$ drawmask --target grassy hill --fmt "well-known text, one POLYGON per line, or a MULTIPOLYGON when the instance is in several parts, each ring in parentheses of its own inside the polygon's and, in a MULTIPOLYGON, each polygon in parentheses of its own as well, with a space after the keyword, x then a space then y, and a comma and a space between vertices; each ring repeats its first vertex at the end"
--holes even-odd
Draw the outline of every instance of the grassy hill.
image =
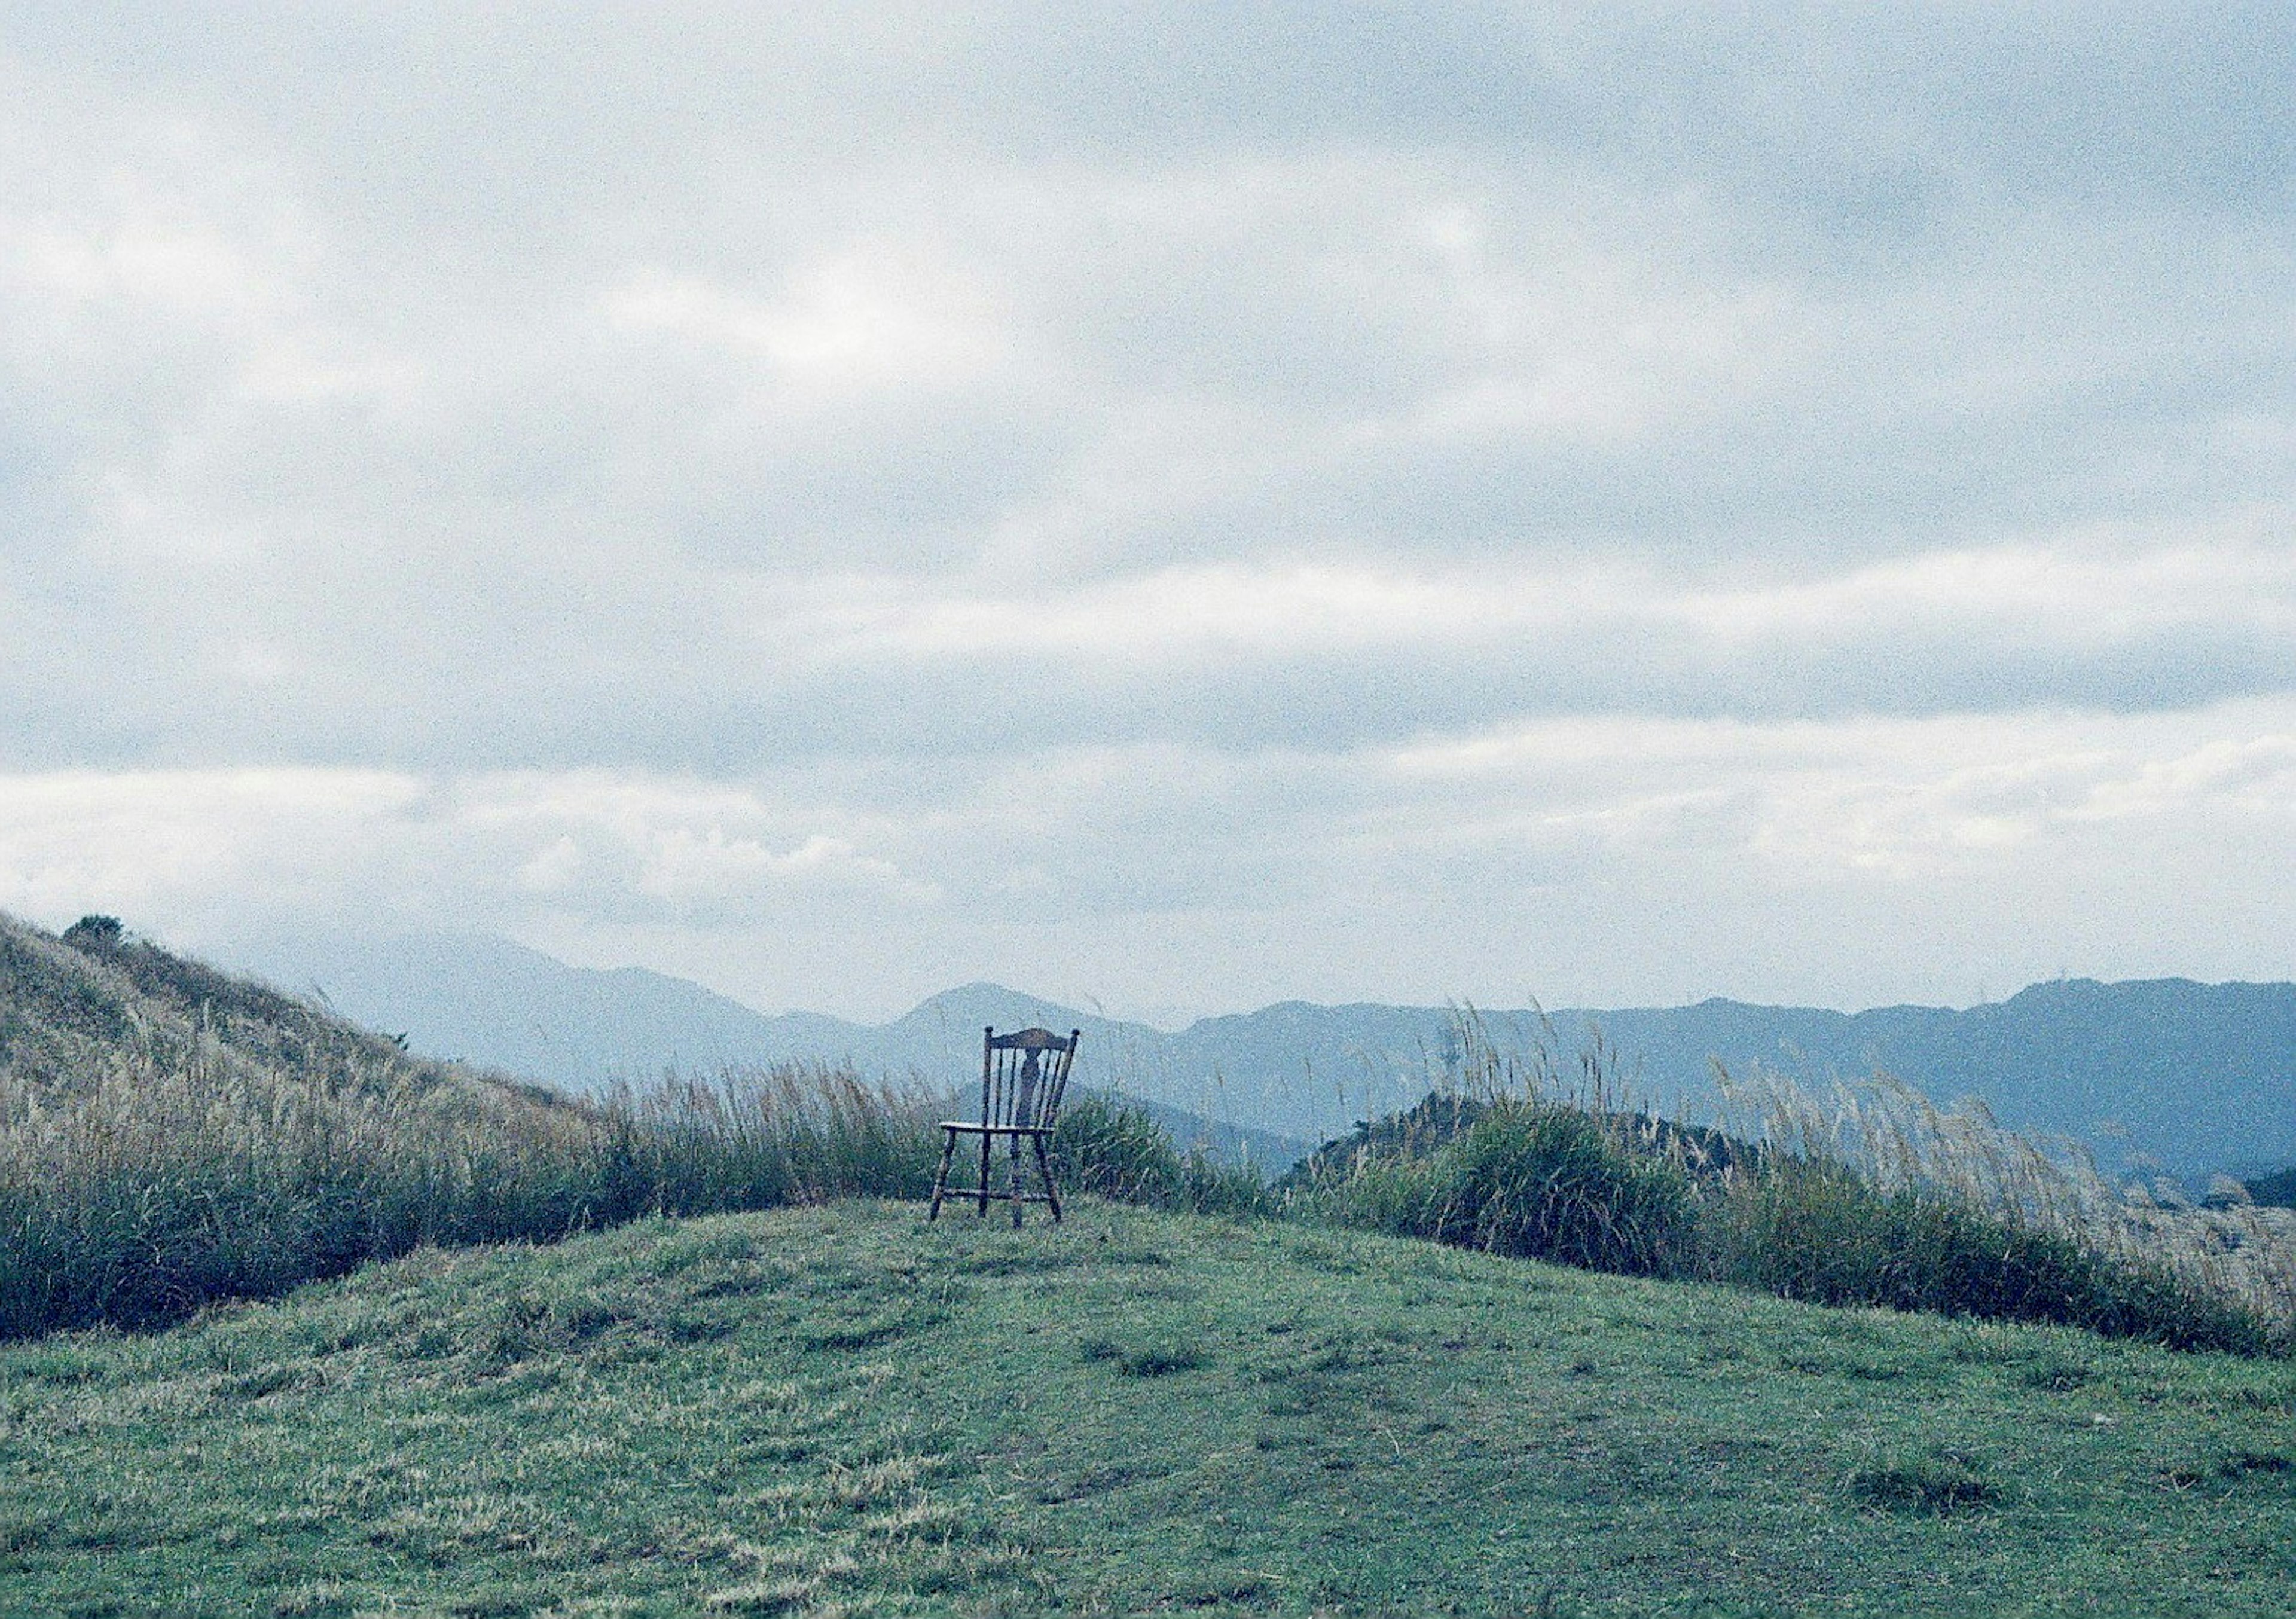
POLYGON ((1290 1613, 2284 1615, 2296 1574, 2296 1364, 2168 1352, 2068 1331, 1808 1307, 1712 1287, 1626 1280, 1340 1231, 1081 1205, 1065 1227, 923 1220, 915 1205, 849 1202, 760 1214, 640 1223, 552 1247, 424 1251, 268 1304, 226 1305, 162 1335, 78 1334, 0 1349, 0 1612, 94 1615, 1290 1613))
POLYGON ((98 1323, 142 1328, 182 1319, 217 1297, 265 1295, 422 1246, 554 1238, 643 1214, 762 1206, 827 1190, 901 1193, 930 1180, 932 1145, 904 1100, 847 1074, 810 1069, 661 1083, 608 1104, 571 1101, 547 1090, 409 1056, 396 1040, 359 1028, 325 1009, 181 958, 93 918, 58 937, 0 917, 0 1338, 98 1323))
MULTIPOLYGON (((163 1326, 220 1298, 266 1295, 426 1245, 551 1239, 651 1213, 694 1216, 849 1196, 914 1196, 929 1183, 938 1148, 930 1093, 816 1066, 662 1076, 646 1089, 581 1101, 422 1059, 318 1007, 173 955, 94 918, 55 937, 0 921, 0 1338, 77 1326, 163 1326)), ((1552 1049, 1520 1055, 1475 1041, 1457 1053, 1487 1115, 1456 1142, 1387 1154, 1353 1138, 1309 1180, 1269 1197, 1253 1175, 1176 1154, 1154 1120, 1078 1099, 1054 1146, 1086 1189, 1166 1208, 1270 1213, 1641 1274, 1735 1281, 1800 1298, 2076 1324, 2193 1347, 2272 1347, 2296 1324, 2296 1250, 2261 1212, 2140 1213, 2094 1174, 2070 1173, 1981 1116, 1941 1112, 1910 1091, 1833 1098, 1780 1090, 1764 1106, 1767 1150, 1719 1175, 1676 1160, 1689 1137, 1645 1130, 1604 1102, 1605 1048, 1582 1052, 1590 1100, 1571 1101, 1552 1049)))
POLYGON ((0 915, 0 1086, 21 1108, 86 1094, 119 1077, 124 1068, 176 1072, 197 1063, 220 1089, 289 1070, 302 1083, 322 1091, 464 1090, 491 1097, 505 1092, 502 1084, 407 1053, 398 1043, 333 1014, 325 1008, 168 952, 123 931, 110 919, 89 918, 58 937, 0 915))
POLYGON ((1474 1124, 1428 1150, 1349 1150, 1285 1194, 1174 1150, 1151 1118, 1083 1098, 1062 1121, 1072 1182, 1166 1210, 1084 1201, 1067 1228, 921 1222, 915 1196, 938 1150, 924 1099, 821 1067, 726 1075, 580 1103, 407 1056, 398 1042, 97 925, 55 937, 0 921, 0 1336, 38 1339, 0 1349, 0 1615, 901 1613, 2277 1612, 2296 1568, 2296 1366, 2284 1354, 2291 1252, 2267 1210, 2055 1209, 2056 1183, 2026 1149, 1907 1093, 1851 1116, 1780 1114, 1783 1144, 1865 1128, 1866 1170, 1814 1148, 1694 1170, 1659 1126, 1494 1083, 1474 1124), (1501 1252, 1827 1298, 2095 1324, 2142 1339, 2249 1349, 2241 1361, 2043 1329, 1792 1304, 1737 1290, 1559 1271, 1501 1252))

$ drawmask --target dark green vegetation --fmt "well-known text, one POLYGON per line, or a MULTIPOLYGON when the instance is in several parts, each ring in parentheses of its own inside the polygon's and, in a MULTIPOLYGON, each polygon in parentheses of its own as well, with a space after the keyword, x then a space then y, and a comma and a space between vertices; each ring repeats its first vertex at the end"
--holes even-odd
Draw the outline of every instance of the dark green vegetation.
POLYGON ((1252 1168, 1218 1157, 1201 1147, 1179 1151, 1169 1135, 1145 1109, 1119 1098, 1086 1092, 1065 1106, 1053 1142, 1055 1167, 1062 1184, 1087 1194, 1151 1207, 1206 1213, 1274 1214, 1281 1203, 1252 1168))
POLYGON ((1733 1185, 1716 1205, 1707 1267, 1715 1277, 1794 1298, 1832 1304, 1875 1304, 1991 1319, 2070 1324, 2112 1336, 2144 1337, 2169 1345, 2259 1353, 2286 1345, 2284 1328, 2140 1257, 2107 1255, 2065 1235, 2007 1221, 1961 1200, 1906 1187, 1885 1194, 1841 1165, 1785 1158, 1733 1185))
POLYGON ((1432 1149, 1418 1149, 1407 1139, 1391 1150, 1365 1150, 1350 1162, 1336 1164, 1324 1152, 1294 1183, 1300 1199, 1338 1222, 1497 1253, 1633 1274, 1675 1274, 1696 1263, 1697 1218, 1692 1175, 1661 1153, 1634 1150, 1598 1116, 1573 1107, 1509 1100, 1478 1108, 1473 1122, 1432 1149))
POLYGON ((1759 1151, 1710 1132, 1682 1132, 1661 1122, 1521 1096, 1488 1101, 1441 1097, 1320 1150, 1278 1185, 1286 1209, 1324 1221, 1620 1273, 1726 1281, 1808 1301, 2071 1325, 2180 1346, 2261 1353, 2285 1345, 2285 1324, 2140 1255, 2115 1254, 1988 1207, 1960 1189, 1912 1183, 1885 1190, 1842 1160, 1759 1151))
POLYGON ((77 1334, 0 1349, 0 1611, 94 1615, 1226 1613, 2279 1615, 2296 1576, 2296 1365, 2164 1350, 2069 1331, 1805 1306, 1730 1289, 1620 1278, 1357 1233, 1080 1204, 1067 1226, 923 1218, 916 1206, 850 1202, 764 1214, 639 1224, 552 1247, 423 1252, 267 1304, 227 1305, 163 1335, 77 1334))
POLYGON ((2296 1207, 2296 1165, 2268 1174, 2246 1182, 2246 1190, 2256 1203, 2284 1207, 2296 1207))

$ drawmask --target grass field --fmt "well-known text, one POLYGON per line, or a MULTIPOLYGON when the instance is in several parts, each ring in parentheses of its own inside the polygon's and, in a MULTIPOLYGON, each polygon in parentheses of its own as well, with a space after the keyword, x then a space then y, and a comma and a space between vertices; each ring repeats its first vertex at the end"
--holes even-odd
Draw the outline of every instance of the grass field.
POLYGON ((72 1334, 0 1350, 0 1610, 12 1614, 1332 1613, 2285 1615, 2296 1583, 2296 1364, 2164 1351, 2067 1331, 1806 1307, 1733 1290, 1591 1274, 1370 1235, 1082 1204, 1065 1227, 923 1221, 915 1206, 853 1202, 761 1214, 641 1223, 549 1247, 426 1251, 267 1304, 226 1305, 162 1335, 72 1334))

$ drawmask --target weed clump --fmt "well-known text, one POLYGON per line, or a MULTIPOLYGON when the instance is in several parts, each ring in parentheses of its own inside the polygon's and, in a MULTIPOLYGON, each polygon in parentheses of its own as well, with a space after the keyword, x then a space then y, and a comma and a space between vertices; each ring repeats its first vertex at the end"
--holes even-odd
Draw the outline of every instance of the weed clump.
POLYGON ((1303 1175, 1288 1188, 1303 1208, 1345 1223, 1496 1253, 1634 1274, 1675 1274, 1695 1237, 1692 1178, 1677 1163, 1628 1148, 1602 1119, 1570 1106, 1528 1099, 1505 1099, 1480 1109, 1473 1123, 1429 1152, 1365 1150, 1341 1167, 1328 1164, 1303 1175))
POLYGON ((361 1062, 340 1083, 281 1066, 226 1062, 198 1051, 181 1062, 147 1052, 119 1054, 78 1094, 27 1099, 0 1088, 0 1339, 101 1323, 143 1329, 182 1319, 214 1299, 266 1296, 424 1246, 546 1240, 648 1214, 726 1212, 850 1196, 917 1197, 930 1185, 933 1153, 916 1099, 839 1069, 795 1066, 671 1080, 594 1103, 545 1099, 456 1072, 361 1062))
POLYGON ((2110 1336, 2146 1338, 2177 1347, 2261 1353, 2271 1345, 2267 1326, 2253 1312, 2190 1286, 2156 1265, 2107 1255, 2056 1231, 2022 1224, 1939 1189, 1906 1186, 1885 1192, 1845 1164, 1780 1156, 1726 1187, 1710 1209, 1711 1269, 1718 1278, 1811 1303, 1868 1305, 1999 1320, 2075 1325, 2110 1336))
POLYGON ((1080 1357, 1088 1363, 1111 1363, 1122 1377, 1148 1379, 1194 1370, 1205 1364, 1206 1357, 1201 1345, 1190 1340, 1166 1340, 1130 1347, 1107 1337, 1091 1337, 1079 1344, 1080 1357))
POLYGON ((2003 1492, 1974 1459, 1954 1452, 1941 1453, 1870 1465, 1853 1470, 1847 1483, 1851 1498, 1866 1508, 1886 1512, 1943 1517, 1975 1512, 1994 1506, 2003 1499, 2003 1492))
POLYGON ((1208 1214, 1253 1214, 1272 1213, 1275 1203, 1258 1173, 1248 1165, 1226 1163, 1201 1146, 1180 1151, 1163 1127, 1144 1110, 1114 1097, 1086 1092, 1072 1099, 1062 1111, 1050 1147, 1056 1174, 1062 1186, 1086 1194, 1157 1208, 1208 1214))
POLYGON ((410 1057, 398 1042, 357 1028, 324 1009, 170 954, 102 917, 88 917, 57 939, 0 918, 0 1339, 101 1323, 140 1329, 179 1321, 214 1299, 266 1296, 422 1246, 552 1239, 642 1214, 718 1212, 849 1195, 913 1196, 929 1187, 933 1152, 920 1099, 839 1068, 800 1065, 681 1079, 587 1102, 410 1057))

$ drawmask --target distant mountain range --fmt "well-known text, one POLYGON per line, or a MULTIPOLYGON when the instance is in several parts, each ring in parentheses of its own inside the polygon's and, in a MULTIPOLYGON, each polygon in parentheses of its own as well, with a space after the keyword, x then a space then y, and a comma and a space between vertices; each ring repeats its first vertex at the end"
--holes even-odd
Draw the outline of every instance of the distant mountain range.
MULTIPOLYGON (((319 993, 348 1016, 407 1038, 410 1048, 583 1090, 661 1071, 817 1057, 956 1085, 976 1064, 984 1025, 1083 1029, 1077 1079, 1261 1133, 1254 1155, 1286 1157, 1365 1119, 1409 1106, 1460 1064, 1459 1014, 1453 1008, 1284 1003, 1169 1032, 1060 1006, 989 984, 935 994, 900 1019, 874 1026, 805 1012, 766 1015, 687 981, 637 969, 585 970, 499 938, 353 939, 275 941, 241 953, 238 963, 289 990, 319 993)), ((1713 1063, 1742 1074, 1759 1065, 1811 1080, 1890 1072, 1943 1102, 1973 1095, 2010 1126, 2085 1140, 2107 1170, 2156 1166, 2194 1182, 2221 1169, 2246 1174, 2296 1162, 2296 984, 2205 984, 2170 979, 2113 984, 2071 979, 2034 985, 2003 1002, 1966 1010, 1898 1006, 1854 1013, 1712 1000, 1683 1008, 1483 1012, 1480 1022, 1494 1044, 1524 1050, 1546 1037, 1571 1062, 1594 1030, 1617 1052, 1637 1095, 1672 1115, 1701 1118, 1717 1105, 1713 1063)))

